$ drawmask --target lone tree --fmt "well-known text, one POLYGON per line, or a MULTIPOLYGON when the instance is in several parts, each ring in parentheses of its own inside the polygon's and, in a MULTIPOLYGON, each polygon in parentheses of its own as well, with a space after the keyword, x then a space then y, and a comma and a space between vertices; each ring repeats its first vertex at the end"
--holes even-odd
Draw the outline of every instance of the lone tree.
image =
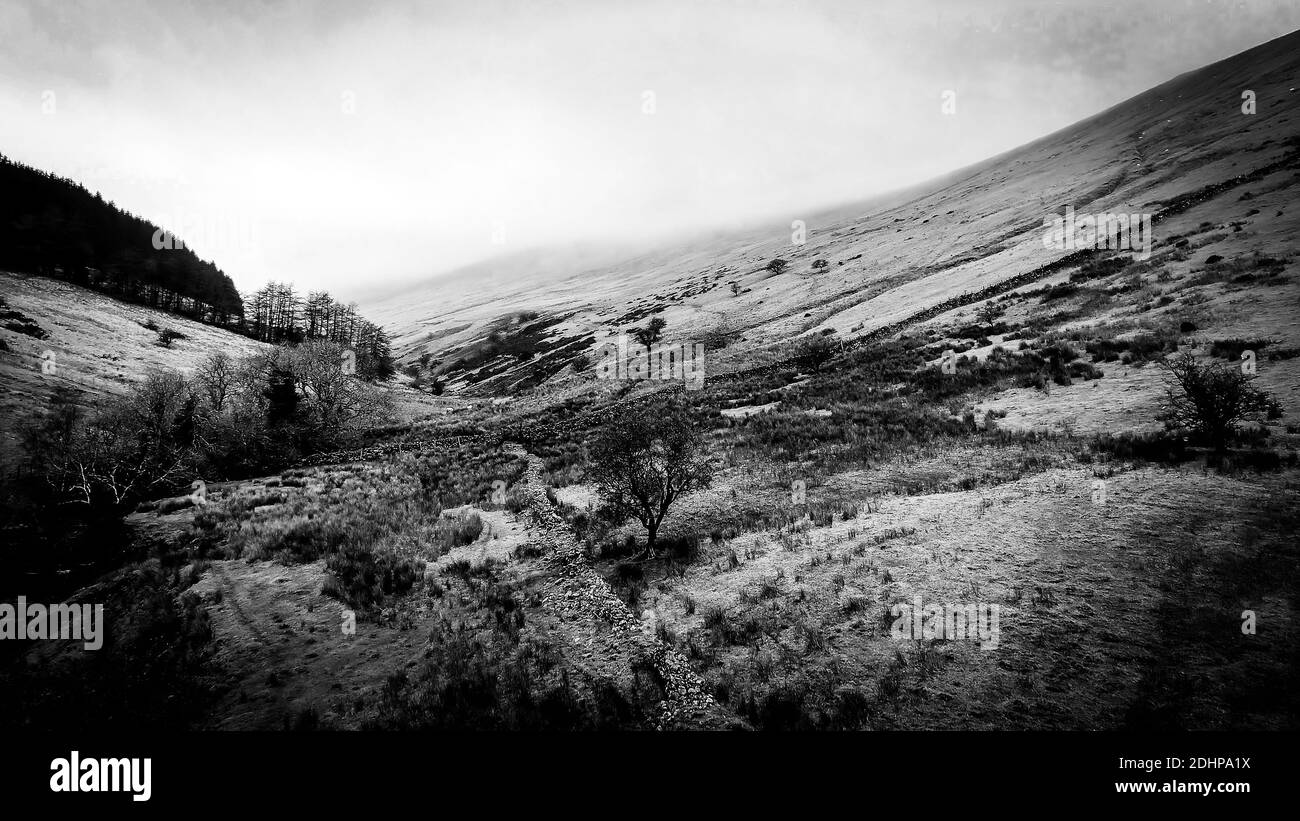
POLYGON ((654 557, 657 531, 672 503, 686 492, 709 487, 712 478, 711 469, 703 454, 699 435, 685 406, 678 404, 668 407, 642 406, 615 420, 598 435, 590 450, 589 470, 609 511, 619 518, 635 517, 647 530, 647 545, 643 555, 654 557))
POLYGON ((1200 363, 1187 351, 1162 363, 1168 374, 1164 407, 1164 417, 1168 427, 1187 430, 1222 454, 1238 423, 1256 414, 1264 413, 1273 418, 1280 414, 1280 407, 1268 394, 1254 387, 1249 377, 1236 368, 1229 368, 1217 363, 1200 363))
POLYGON ((635 328, 631 329, 631 333, 638 343, 647 348, 649 348, 662 337, 662 331, 667 323, 662 317, 652 317, 645 328, 635 328))
POLYGON ((815 373, 820 373, 823 368, 836 353, 834 344, 824 335, 819 335, 808 338, 800 344, 796 354, 798 363, 815 373))
POLYGON ((1003 314, 1005 309, 991 299, 982 305, 976 312, 976 316, 979 321, 985 324, 991 324, 1003 314))

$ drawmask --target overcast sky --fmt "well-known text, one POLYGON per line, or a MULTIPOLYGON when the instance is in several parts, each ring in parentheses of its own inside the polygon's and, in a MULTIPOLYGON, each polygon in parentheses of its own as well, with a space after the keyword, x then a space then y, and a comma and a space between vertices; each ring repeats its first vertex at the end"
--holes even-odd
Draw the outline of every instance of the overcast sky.
POLYGON ((382 282, 431 275, 511 250, 569 242, 664 239, 776 217, 789 218, 917 182, 1024 143, 1170 78, 1300 28, 1300 4, 1293 0, 1094 2, 963 1, 813 2, 802 0, 519 2, 198 2, 130 0, 44 3, 0 1, 0 153, 80 181, 132 212, 166 223, 249 291, 272 277, 350 297, 382 282), (956 114, 941 112, 945 90, 955 91, 956 114))

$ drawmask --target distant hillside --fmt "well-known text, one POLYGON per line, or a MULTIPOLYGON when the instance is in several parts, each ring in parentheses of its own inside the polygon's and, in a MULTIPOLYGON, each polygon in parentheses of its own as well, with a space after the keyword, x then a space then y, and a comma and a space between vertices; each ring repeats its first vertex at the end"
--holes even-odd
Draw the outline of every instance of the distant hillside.
POLYGON ((95 288, 112 296, 214 324, 227 325, 243 320, 243 302, 231 279, 211 262, 200 260, 192 250, 176 246, 176 239, 165 235, 158 226, 122 210, 76 182, 0 157, 0 257, 0 269, 59 277, 79 285, 95 288))
POLYGON ((1295 218, 1286 206, 1265 207, 1294 184, 1300 161, 1300 118, 1296 118, 1299 31, 1173 79, 1066 129, 907 191, 818 214, 791 213, 788 221, 743 232, 667 246, 608 265, 577 258, 566 268, 512 257, 473 266, 362 304, 366 312, 391 331, 398 362, 429 361, 452 393, 507 393, 538 382, 575 384, 583 379, 562 366, 654 314, 667 322, 666 342, 705 341, 710 351, 710 375, 754 366, 758 351, 807 334, 827 333, 847 342, 886 331, 921 315, 933 316, 1048 273, 1067 252, 1043 246, 1043 219, 1066 211, 1155 215, 1157 244, 1175 242, 1205 224, 1231 224, 1217 254, 1290 254, 1295 218), (1242 113, 1242 93, 1248 89, 1258 98, 1256 113, 1242 113), (796 219, 806 224, 806 241, 794 241, 796 219), (1268 203, 1245 202, 1268 191, 1268 203))

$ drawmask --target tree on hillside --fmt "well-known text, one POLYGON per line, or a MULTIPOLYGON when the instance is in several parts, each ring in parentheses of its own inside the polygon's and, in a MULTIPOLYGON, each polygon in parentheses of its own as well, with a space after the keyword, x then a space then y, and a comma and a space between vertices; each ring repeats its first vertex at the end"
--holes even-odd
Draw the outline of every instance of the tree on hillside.
POLYGON ((396 371, 391 352, 391 345, 388 335, 380 326, 363 320, 360 324, 355 346, 357 357, 357 372, 361 377, 372 380, 386 381, 392 377, 396 371))
POLYGON ((649 348, 662 337, 662 331, 667 323, 662 317, 652 317, 644 328, 634 328, 630 330, 633 337, 640 345, 649 348))
POLYGON ((710 486, 712 477, 711 469, 703 454, 700 437, 686 407, 677 405, 668 408, 643 406, 622 414, 598 435, 590 450, 589 470, 607 507, 619 518, 635 517, 647 530, 646 554, 653 558, 658 530, 671 505, 685 493, 710 486))
POLYGON ((360 316, 354 302, 344 306, 325 291, 312 291, 305 300, 296 296, 293 286, 287 283, 271 282, 259 290, 245 297, 247 333, 263 342, 295 344, 312 340, 326 340, 348 348, 355 353, 357 375, 368 380, 388 380, 395 373, 389 337, 383 329, 360 316))
POLYGON ((362 423, 378 423, 378 416, 391 410, 388 394, 362 380, 344 373, 340 365, 342 345, 325 340, 313 340, 293 348, 291 369, 300 392, 304 398, 305 409, 311 418, 316 444, 323 445, 340 436, 347 427, 362 423))
POLYGON ((975 315, 979 321, 987 325, 992 323, 1000 317, 1005 311, 1004 307, 991 299, 980 306, 975 315))
POLYGON ((319 338, 325 336, 326 322, 333 304, 333 300, 328 292, 322 291, 310 292, 304 304, 302 316, 304 324, 304 336, 309 339, 319 338))
POLYGON ((825 336, 819 335, 808 338, 798 346, 797 359, 801 367, 806 368, 815 373, 820 372, 825 365, 836 353, 834 344, 825 336))
POLYGON ((1210 362, 1202 364, 1187 351, 1163 363, 1167 376, 1163 416, 1169 428, 1186 430, 1222 454, 1240 422, 1256 415, 1265 414, 1272 416, 1280 414, 1280 408, 1275 400, 1252 384, 1251 379, 1238 368, 1210 362))
POLYGON ((227 401, 234 390, 236 378, 236 363, 225 351, 214 351, 196 367, 195 378, 198 386, 212 409, 218 413, 224 412, 227 401))

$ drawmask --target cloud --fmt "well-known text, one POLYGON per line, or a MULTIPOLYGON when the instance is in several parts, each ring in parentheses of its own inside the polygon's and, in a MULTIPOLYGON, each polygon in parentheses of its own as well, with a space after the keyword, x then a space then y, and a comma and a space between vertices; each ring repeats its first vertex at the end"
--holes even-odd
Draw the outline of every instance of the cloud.
POLYGON ((251 223, 253 246, 193 243, 247 289, 276 277, 347 294, 380 280, 429 275, 504 251, 491 238, 503 228, 508 247, 675 236, 846 202, 916 182, 1026 142, 1188 70, 1294 29, 1300 10, 1265 2, 1246 10, 1227 3, 1046 7, 1020 2, 677 2, 658 4, 583 2, 419 4, 126 2, 46 5, 3 1, 0 16, 7 46, 0 63, 0 149, 16 159, 74 177, 143 217, 189 212, 251 223), (958 115, 945 119, 939 108, 943 89, 957 90, 958 115), (42 93, 54 91, 58 113, 42 114, 42 93))

